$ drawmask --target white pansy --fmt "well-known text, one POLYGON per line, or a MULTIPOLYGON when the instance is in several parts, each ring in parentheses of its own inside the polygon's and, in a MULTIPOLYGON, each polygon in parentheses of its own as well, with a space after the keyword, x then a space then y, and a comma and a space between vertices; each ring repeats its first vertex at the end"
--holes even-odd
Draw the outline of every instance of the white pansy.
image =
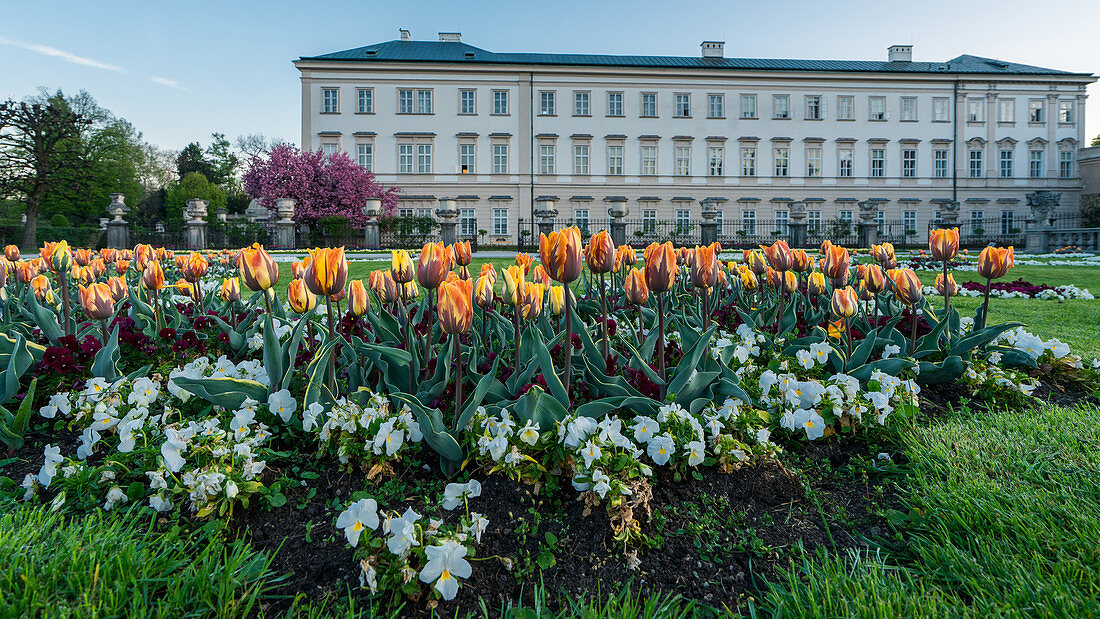
POLYGON ((815 364, 815 358, 809 350, 801 349, 796 352, 795 356, 797 361, 803 368, 808 370, 813 368, 815 364))
POLYGON ((165 461, 168 470, 174 473, 181 470, 186 461, 181 454, 186 450, 189 439, 182 433, 176 429, 172 428, 165 429, 166 441, 161 447, 161 454, 165 461))
POLYGON ((657 421, 645 416, 638 416, 632 429, 634 434, 634 440, 641 444, 648 443, 656 433, 660 431, 660 427, 657 421))
POLYGON ((303 430, 309 432, 317 425, 318 421, 324 410, 323 406, 319 402, 315 402, 309 405, 307 410, 303 412, 303 430))
POLYGON ((884 347, 881 359, 885 359, 900 354, 901 348, 897 345, 889 344, 884 347))
POLYGON ((339 514, 336 523, 336 527, 344 530, 347 540, 351 546, 356 547, 363 529, 374 530, 379 526, 379 519, 377 511, 377 502, 373 499, 365 498, 358 501, 339 514))
POLYGON ((149 506, 158 512, 164 512, 169 511, 173 508, 173 504, 170 499, 163 497, 160 495, 156 495, 149 497, 149 506))
POLYGON ((289 422, 293 414, 297 409, 297 401, 291 394, 289 390, 283 389, 270 395, 268 399, 268 407, 271 412, 279 417, 285 423, 289 422))
POLYGON ((48 404, 39 409, 39 413, 42 417, 50 419, 54 418, 59 411, 64 417, 70 414, 72 406, 67 393, 59 393, 51 396, 48 404))
POLYGON ((110 511, 118 504, 127 502, 128 498, 124 491, 119 486, 112 486, 106 496, 106 500, 103 507, 106 511, 110 511))
POLYGON ((45 461, 37 476, 38 482, 44 487, 48 487, 57 473, 58 464, 64 460, 61 454, 60 446, 54 446, 51 444, 47 444, 44 449, 43 453, 45 461))
POLYGON ((428 560, 419 577, 422 582, 429 583, 435 583, 434 587, 446 601, 452 600, 456 595, 459 587, 458 578, 468 578, 472 572, 471 565, 464 558, 468 551, 466 547, 453 540, 446 540, 442 544, 425 547, 425 555, 428 560))
POLYGON ((471 522, 468 528, 466 529, 467 533, 473 535, 476 542, 480 543, 482 535, 487 528, 489 520, 476 512, 471 512, 470 514, 471 522))
POLYGON ((444 493, 444 499, 442 503, 443 508, 449 511, 463 504, 467 498, 475 498, 480 496, 482 489, 481 484, 476 480, 472 479, 464 484, 453 483, 446 485, 444 493))
POLYGON ((675 452, 675 444, 670 434, 667 433, 655 436, 651 438, 648 444, 647 453, 657 466, 666 464, 675 452))
POLYGON ((519 439, 523 442, 534 447, 540 436, 537 425, 532 420, 528 420, 524 427, 519 432, 519 439))
POLYGON ((697 466, 703 462, 705 457, 705 446, 703 442, 698 440, 687 443, 686 448, 688 452, 688 460, 687 462, 689 466, 697 466))

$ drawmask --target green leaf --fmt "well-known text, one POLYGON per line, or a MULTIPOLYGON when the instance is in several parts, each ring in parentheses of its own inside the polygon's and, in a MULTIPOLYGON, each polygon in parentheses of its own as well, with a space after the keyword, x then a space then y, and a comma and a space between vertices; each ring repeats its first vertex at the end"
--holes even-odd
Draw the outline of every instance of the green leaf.
POLYGON ((666 393, 678 393, 691 378, 693 372, 697 370, 704 355, 709 354, 709 343, 718 325, 712 325, 684 355, 680 362, 676 367, 670 380, 666 393))
POLYGON ((269 311, 265 316, 263 332, 263 362, 269 378, 271 393, 281 388, 284 371, 283 347, 276 332, 273 315, 269 311))
POLYGON ((570 403, 568 395, 563 384, 557 374, 551 356, 540 331, 536 329, 528 329, 529 336, 544 379, 552 395, 564 406, 568 407, 570 403))
POLYGON ((93 361, 91 372, 94 377, 100 377, 112 382, 121 375, 118 365, 120 355, 118 339, 119 335, 119 328, 117 325, 112 331, 106 345, 97 352, 93 361))
POLYGON ((968 336, 959 340, 952 345, 950 351, 950 355, 965 355, 974 349, 983 346, 987 344, 1005 332, 1012 329, 1024 325, 1015 321, 985 328, 975 332, 968 336))
POLYGON ((481 405, 496 379, 495 378, 498 366, 501 356, 498 355, 494 361, 491 370, 486 374, 480 378, 469 401, 463 410, 461 415, 455 421, 453 428, 456 432, 464 431, 472 416, 476 411, 477 407, 481 405))
POLYGON ((257 381, 227 377, 191 378, 178 377, 172 380, 180 388, 215 405, 221 406, 231 411, 239 409, 246 399, 250 398, 260 403, 267 402, 268 389, 261 383, 257 381))
POLYGON ((586 403, 576 408, 574 412, 575 416, 584 416, 598 419, 609 413, 621 409, 629 409, 633 415, 647 415, 655 412, 658 404, 654 399, 638 396, 619 396, 617 397, 606 397, 586 403))
POLYGON ((307 383, 303 401, 303 408, 307 408, 314 403, 333 399, 333 395, 326 383, 329 366, 329 360, 339 342, 334 340, 322 344, 307 366, 306 372, 307 376, 307 383))
POLYGON ((555 399, 538 387, 532 387, 529 391, 519 398, 513 406, 513 410, 519 419, 525 422, 532 419, 539 427, 540 432, 552 430, 557 422, 565 418, 568 414, 568 410, 555 399))
POLYGON ((877 369, 893 376, 897 376, 902 372, 913 367, 914 363, 908 359, 896 358, 888 358, 879 360, 863 365, 848 373, 864 384, 869 380, 872 373, 877 369))
POLYGON ((32 321, 52 345, 56 346, 59 340, 64 334, 57 315, 52 309, 48 309, 39 304, 36 297, 28 287, 23 299, 23 303, 20 307, 22 313, 32 321))
POLYGON ((950 356, 938 363, 934 363, 923 361, 919 362, 919 373, 916 378, 916 382, 921 385, 943 384, 953 382, 965 372, 966 364, 959 356, 950 356))
POLYGON ((17 336, 16 343, 8 359, 7 367, 0 374, 0 404, 6 403, 20 391, 20 378, 33 363, 33 358, 28 349, 26 341, 21 334, 17 336))

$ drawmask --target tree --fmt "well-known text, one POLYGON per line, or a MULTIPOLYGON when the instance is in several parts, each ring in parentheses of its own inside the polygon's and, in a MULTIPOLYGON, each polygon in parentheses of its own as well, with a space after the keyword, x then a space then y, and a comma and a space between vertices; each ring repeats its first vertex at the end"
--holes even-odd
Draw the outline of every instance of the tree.
POLYGON ((203 175, 196 172, 192 172, 184 176, 177 182, 172 183, 166 188, 164 200, 164 209, 166 217, 166 226, 169 230, 176 231, 182 230, 183 222, 183 213, 187 201, 191 199, 206 199, 209 203, 208 207, 210 215, 214 213, 220 208, 226 208, 226 192, 220 187, 206 179, 203 175))
POLYGON ((234 145, 248 161, 256 157, 261 157, 267 155, 274 147, 282 145, 290 145, 289 142, 280 138, 268 138, 262 134, 258 134, 241 135, 237 137, 234 145))
POLYGON ((1100 135, 1096 135, 1098 136, 1094 137, 1090 144, 1091 147, 1100 146, 1100 135))
POLYGON ((216 176, 213 165, 205 158, 205 154, 201 146, 198 142, 191 142, 179 153, 176 159, 176 166, 178 177, 181 179, 190 173, 198 173, 202 175, 207 179, 212 179, 216 176))
POLYGON ((17 196, 26 202, 26 222, 22 247, 23 251, 34 251, 37 246, 36 230, 39 213, 43 200, 62 178, 64 173, 79 173, 79 169, 87 164, 81 139, 82 132, 94 122, 72 108, 62 96, 54 96, 45 102, 32 100, 20 102, 9 100, 0 105, 0 195, 17 196))
POLYGON ((272 149, 266 158, 253 157, 242 179, 246 193, 270 209, 275 209, 275 200, 279 198, 294 198, 297 202, 295 221, 313 224, 322 217, 332 215, 344 216, 355 225, 362 225, 366 219, 362 211, 366 198, 381 198, 383 206, 383 214, 392 214, 396 208, 399 191, 396 187, 384 188, 376 183, 373 174, 350 159, 346 153, 340 152, 327 156, 318 151, 303 152, 291 145, 279 145, 272 149))
POLYGON ((210 164, 213 175, 208 177, 210 181, 232 192, 237 191, 238 182, 236 176, 241 161, 231 150, 231 144, 222 133, 212 133, 212 142, 205 151, 206 159, 210 164))

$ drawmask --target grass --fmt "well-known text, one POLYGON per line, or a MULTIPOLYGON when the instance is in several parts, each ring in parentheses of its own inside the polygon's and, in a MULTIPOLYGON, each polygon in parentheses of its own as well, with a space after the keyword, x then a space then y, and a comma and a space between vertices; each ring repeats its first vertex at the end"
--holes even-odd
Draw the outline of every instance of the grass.
POLYGON ((127 513, 94 512, 83 517, 66 517, 50 512, 50 507, 18 507, 9 503, 0 507, 0 563, 0 616, 101 617, 239 617, 255 613, 272 577, 267 556, 252 550, 247 542, 222 543, 216 531, 200 530, 190 534, 177 527, 158 533, 149 533, 150 518, 139 515, 140 508, 127 513))

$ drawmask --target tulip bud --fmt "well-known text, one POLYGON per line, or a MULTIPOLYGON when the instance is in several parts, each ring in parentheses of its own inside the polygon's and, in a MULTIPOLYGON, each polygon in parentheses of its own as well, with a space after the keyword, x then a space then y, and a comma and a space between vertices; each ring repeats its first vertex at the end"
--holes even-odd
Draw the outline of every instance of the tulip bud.
POLYGON ((33 292, 40 303, 46 302, 47 296, 51 289, 50 280, 44 275, 41 274, 34 277, 30 282, 33 292))
POLYGON ((133 251, 133 257, 134 265, 139 271, 143 271, 148 264, 148 263, 156 259, 156 253, 152 246, 147 244, 138 244, 133 251))
POLYGON ((450 253, 442 243, 426 243, 420 252, 416 271, 416 279, 421 286, 430 289, 437 288, 450 270, 450 253))
POLYGON ((279 274, 278 267, 273 258, 258 243, 249 248, 242 249, 239 255, 239 269, 241 281, 251 290, 256 291, 267 290, 278 282, 279 274))
POLYGON ((807 282, 807 294, 811 297, 817 297, 824 293, 826 285, 826 282, 824 274, 818 271, 814 271, 809 276, 807 282))
POLYGON ((586 249, 586 261, 589 268, 593 273, 606 273, 611 272, 614 267, 614 261, 615 247, 607 230, 601 230, 592 237, 586 249))
POLYGON ((117 302, 122 300, 128 296, 128 286, 125 278, 116 276, 108 278, 107 283, 113 300, 117 302))
POLYGON ((551 311, 554 316, 560 316, 564 311, 564 288, 560 285, 549 287, 549 302, 551 311))
POLYGON ((569 284, 578 278, 583 267, 580 233, 576 227, 570 227, 562 230, 554 231, 547 235, 540 235, 540 257, 542 262, 551 278, 563 284, 569 284))
POLYGON ((494 280, 488 275, 484 274, 478 277, 476 285, 476 301, 479 307, 486 309, 492 306, 494 299, 494 280))
POLYGON ((220 296, 224 302, 240 301, 240 290, 239 279, 235 277, 233 278, 227 278, 223 280, 220 296))
POLYGON ((13 244, 7 245, 4 249, 4 254, 7 259, 12 262, 18 262, 21 258, 21 253, 19 247, 13 244))
POLYGON ((987 279, 998 279, 1004 276, 1014 263, 1014 247, 1002 248, 988 246, 979 253, 977 272, 980 276, 987 279))
POLYGON ((951 229, 938 229, 930 231, 929 240, 929 249, 934 259, 941 261, 948 261, 954 258, 958 254, 960 241, 959 238, 958 227, 951 229))
POLYGON ((419 291, 415 281, 410 281, 400 286, 401 287, 403 299, 408 300, 417 298, 419 291))
POLYGON ((541 312, 543 296, 543 287, 539 284, 532 282, 525 282, 523 287, 522 298, 522 315, 524 319, 533 320, 537 318, 541 312))
POLYGON ((343 246, 339 248, 321 248, 310 250, 310 262, 305 271, 302 279, 312 293, 322 296, 333 296, 343 292, 347 278, 349 266, 343 246))
POLYGON ((843 288, 838 288, 833 291, 831 302, 831 310, 833 314, 839 318, 849 318, 855 315, 858 310, 858 301, 856 292, 850 285, 843 288))
POLYGON ((394 250, 391 254, 391 274, 395 282, 403 285, 413 280, 415 276, 415 267, 407 251, 405 250, 394 250))
POLYGON ((947 274, 946 283, 946 287, 945 285, 943 273, 939 273, 935 279, 934 286, 938 293, 942 296, 957 296, 959 289, 959 287, 953 278, 952 274, 947 274))
POLYGON ((50 257, 50 263, 54 271, 61 273, 68 272, 71 268, 73 261, 73 257, 67 242, 63 240, 54 245, 50 257))
POLYGON ((349 307, 353 314, 357 316, 361 316, 365 314, 369 308, 370 303, 366 288, 361 280, 353 280, 350 284, 348 290, 349 307))
POLYGON ((452 246, 453 258, 454 261, 458 266, 465 267, 471 263, 472 259, 471 249, 469 241, 461 241, 456 243, 452 246))
POLYGON ((95 320, 107 320, 114 314, 114 299, 107 283, 94 283, 86 287, 79 285, 79 294, 81 305, 90 319, 95 320))
POLYGON ((848 271, 850 263, 850 252, 845 248, 838 245, 834 245, 830 243, 825 249, 824 255, 821 260, 821 267, 824 274, 835 282, 843 280, 840 286, 845 285, 848 277, 848 271))
POLYGON ((675 280, 677 269, 677 262, 671 241, 663 244, 653 244, 647 248, 645 258, 646 262, 645 269, 645 278, 648 289, 656 293, 665 292, 672 288, 675 280))
POLYGON ((766 268, 763 257, 757 251, 746 249, 743 252, 743 259, 745 264, 752 272, 757 277, 766 273, 766 268))
POLYGON ((153 260, 146 265, 141 277, 141 285, 148 290, 159 290, 165 286, 165 275, 159 261, 153 260))
POLYGON ((473 316, 471 294, 471 288, 472 284, 470 280, 457 280, 450 282, 440 282, 437 293, 437 311, 440 324, 444 332, 455 335, 468 330, 472 322, 473 316))
POLYGON ((906 305, 914 306, 922 300, 923 296, 923 289, 918 277, 911 269, 894 269, 887 272, 887 275, 890 279, 893 285, 895 293, 899 301, 906 305))
POLYGON ((82 267, 88 267, 92 259, 91 251, 86 248, 79 248, 72 252, 73 254, 73 261, 78 265, 82 267))

